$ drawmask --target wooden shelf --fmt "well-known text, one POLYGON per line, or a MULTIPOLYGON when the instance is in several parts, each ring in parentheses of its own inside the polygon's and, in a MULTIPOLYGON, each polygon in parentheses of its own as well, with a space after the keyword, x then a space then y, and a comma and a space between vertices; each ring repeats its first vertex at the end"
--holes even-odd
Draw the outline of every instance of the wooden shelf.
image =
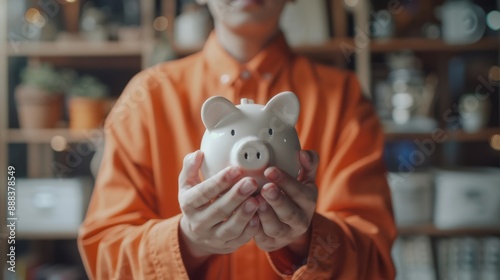
MULTIPOLYGON (((9 45, 6 47, 8 56, 62 57, 73 56, 87 57, 98 56, 140 56, 147 44, 141 41, 135 42, 97 42, 75 41, 70 41, 66 42, 20 42, 16 49, 9 45)), ((372 52, 379 53, 404 50, 409 49, 414 51, 429 52, 458 51, 485 51, 489 50, 494 51, 500 49, 500 40, 493 38, 485 38, 473 44, 461 45, 450 45, 442 40, 438 40, 419 38, 404 38, 400 39, 376 40, 371 42, 371 47, 372 52)), ((306 55, 325 55, 342 52, 342 49, 353 52, 355 48, 354 38, 346 38, 334 38, 322 44, 316 45, 306 45, 293 47, 294 52, 306 55)), ((176 53, 180 56, 186 56, 201 50, 201 47, 190 49, 175 48, 176 53)))
POLYGON ((445 230, 439 229, 432 225, 424 225, 420 226, 416 226, 402 227, 398 228, 398 235, 421 235, 440 236, 444 237, 449 236, 471 235, 480 236, 494 235, 496 236, 500 235, 500 228, 495 228, 473 229, 449 229, 445 230))
POLYGON ((447 134, 450 136, 450 140, 460 141, 464 142, 485 141, 490 141, 490 140, 492 136, 500 134, 500 128, 489 128, 473 133, 468 133, 464 131, 452 131, 447 134))
POLYGON ((354 52, 353 46, 354 47, 354 38, 335 38, 331 39, 324 43, 319 45, 307 45, 297 46, 292 48, 295 53, 306 55, 326 55, 334 53, 342 53, 343 50, 348 52, 346 53, 354 52))
MULTIPOLYGON (((491 137, 495 135, 500 135, 500 128, 487 128, 474 133, 469 133, 461 130, 457 131, 446 131, 447 138, 448 137, 446 141, 472 142, 490 141, 491 137)), ((421 140, 426 139, 433 139, 433 135, 430 133, 404 133, 390 132, 386 132, 385 137, 386 141, 411 140, 417 139, 421 140)))
POLYGON ((102 131, 96 130, 84 130, 54 129, 38 129, 34 130, 16 129, 9 129, 6 134, 7 142, 12 143, 21 143, 38 144, 51 143, 53 137, 57 136, 61 136, 65 138, 68 143, 73 143, 87 141, 91 142, 95 135, 102 136, 102 131))
MULTIPOLYGON (((291 48, 295 53, 307 55, 326 55, 342 51, 341 47, 345 45, 346 46, 354 46, 354 42, 353 38, 335 38, 337 39, 332 39, 322 44, 316 45, 307 45, 295 46, 291 48)), ((174 50, 178 56, 182 57, 185 56, 190 55, 201 50, 203 48, 193 48, 189 49, 174 47, 174 50)))
POLYGON ((467 51, 498 51, 500 48, 500 40, 497 38, 485 38, 473 44, 459 45, 450 45, 442 40, 436 39, 414 38, 403 38, 399 39, 379 40, 372 40, 371 47, 372 52, 379 53, 405 50, 405 49, 422 52, 437 52, 460 51, 460 52, 467 51))
POLYGON ((49 233, 27 233, 23 234, 19 233, 17 234, 16 238, 20 240, 67 240, 76 239, 78 235, 78 232, 68 232, 64 233, 55 233, 57 234, 52 233, 48 234, 49 233))
POLYGON ((135 42, 97 42, 75 41, 70 41, 66 42, 20 42, 16 50, 8 44, 7 49, 8 56, 23 56, 46 57, 57 57, 78 56, 82 57, 103 56, 113 57, 114 56, 138 56, 142 55, 143 49, 147 44, 141 41, 135 42))
MULTIPOLYGON (((375 53, 380 53, 396 51, 408 50, 424 52, 473 51, 498 51, 500 48, 500 40, 496 38, 485 38, 473 44, 459 45, 451 45, 442 40, 438 39, 412 38, 395 38, 397 39, 377 40, 371 40, 370 50, 375 53)), ((318 45, 309 45, 297 46, 292 48, 295 53, 306 55, 325 55, 347 51, 347 55, 357 49, 353 38, 347 37, 345 38, 335 38, 318 45)), ((201 50, 201 48, 188 49, 174 48, 176 52, 179 56, 186 56, 201 50)))

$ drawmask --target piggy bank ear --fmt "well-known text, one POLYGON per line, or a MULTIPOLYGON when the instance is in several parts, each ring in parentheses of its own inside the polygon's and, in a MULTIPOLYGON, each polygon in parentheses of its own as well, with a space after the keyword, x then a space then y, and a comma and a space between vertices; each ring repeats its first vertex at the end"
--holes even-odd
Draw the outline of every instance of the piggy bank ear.
POLYGON ((209 130, 214 129, 220 122, 228 116, 240 111, 230 101, 223 97, 216 96, 208 99, 203 104, 201 112, 202 120, 205 126, 209 130))
POLYGON ((300 111, 300 105, 298 99, 294 93, 290 92, 282 92, 273 97, 266 105, 264 109, 265 110, 270 112, 277 116, 279 119, 288 125, 295 126, 296 122, 297 122, 300 111))

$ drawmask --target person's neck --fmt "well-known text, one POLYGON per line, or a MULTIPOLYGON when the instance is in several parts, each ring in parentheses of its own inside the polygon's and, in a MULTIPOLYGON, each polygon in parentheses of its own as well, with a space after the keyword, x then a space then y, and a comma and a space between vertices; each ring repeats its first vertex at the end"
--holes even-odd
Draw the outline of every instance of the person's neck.
POLYGON ((235 32, 220 24, 215 26, 217 38, 225 50, 238 61, 242 63, 248 62, 267 46, 267 45, 279 32, 278 28, 265 32, 260 33, 256 32, 248 32, 244 34, 235 32), (263 34, 267 34, 264 37, 263 34))

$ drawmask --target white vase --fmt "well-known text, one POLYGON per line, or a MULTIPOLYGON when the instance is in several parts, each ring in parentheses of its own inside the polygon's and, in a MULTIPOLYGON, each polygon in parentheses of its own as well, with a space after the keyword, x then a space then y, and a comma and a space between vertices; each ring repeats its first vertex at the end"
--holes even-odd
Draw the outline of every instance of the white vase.
POLYGON ((460 99, 459 110, 461 121, 462 127, 464 131, 471 133, 477 132, 486 126, 490 117, 491 105, 490 101, 482 98, 482 96, 477 96, 473 94, 467 94, 460 99))

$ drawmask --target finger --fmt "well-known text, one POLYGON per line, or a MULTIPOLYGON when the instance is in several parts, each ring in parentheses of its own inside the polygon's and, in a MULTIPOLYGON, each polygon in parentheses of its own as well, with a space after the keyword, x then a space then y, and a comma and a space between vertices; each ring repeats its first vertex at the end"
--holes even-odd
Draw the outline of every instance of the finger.
POLYGON ((300 175, 300 181, 306 183, 304 184, 311 183, 315 183, 318 165, 319 165, 319 158, 318 153, 312 150, 302 150, 299 155, 299 159, 302 167, 302 171, 300 175))
POLYGON ((190 189, 180 196, 180 200, 181 208, 184 214, 189 216, 192 223, 195 224, 198 230, 203 232, 211 230, 215 225, 227 220, 258 187, 256 181, 250 178, 244 178, 234 185, 229 191, 213 202, 202 208, 194 207, 195 203, 193 199, 199 193, 193 193, 190 189))
POLYGON ((185 203, 191 208, 197 208, 202 206, 206 204, 216 198, 221 194, 234 185, 239 179, 242 173, 241 168, 233 166, 229 166, 210 178, 189 189, 185 191, 185 203))
POLYGON ((203 159, 203 152, 198 150, 185 156, 183 162, 183 167, 179 175, 178 183, 180 189, 186 189, 196 185, 200 183, 199 169, 200 169, 203 159))
POLYGON ((273 251, 276 241, 274 238, 267 236, 264 232, 262 228, 262 221, 261 223, 261 227, 255 234, 253 238, 254 238, 256 244, 261 250, 266 251, 273 251))
MULTIPOLYGON (((285 172, 276 167, 268 167, 264 172, 265 177, 271 182, 278 186, 290 199, 296 203, 302 208, 308 206, 312 202, 316 202, 316 195, 317 191, 315 187, 313 188, 308 188, 302 183, 285 172)), ((315 186, 313 183, 311 186, 315 186)))
POLYGON ((227 241, 239 237, 243 232, 247 225, 253 217, 256 212, 258 208, 258 202, 254 197, 250 197, 241 205, 237 208, 233 215, 230 216, 226 221, 222 222, 215 226, 214 225, 213 231, 216 238, 222 241, 227 241))
MULTIPOLYGON (((283 231, 287 229, 278 224, 280 223, 287 225, 291 228, 295 228, 300 227, 307 224, 308 222, 305 212, 292 201, 291 201, 289 197, 280 192, 279 188, 274 183, 268 183, 263 186, 261 193, 263 197, 269 205, 271 207, 262 212, 268 212, 266 216, 260 216, 261 220, 265 222, 267 218, 270 223, 267 227, 271 230, 274 231, 268 236, 275 237, 275 235, 283 234, 283 231), (274 212, 276 216, 277 220, 276 222, 269 212, 274 212)), ((263 229, 267 226, 263 224, 263 229)))
POLYGON ((260 194, 257 198, 259 201, 259 208, 258 212, 259 218, 261 222, 261 226, 264 233, 266 235, 273 238, 279 238, 283 236, 288 232, 290 228, 288 225, 281 222, 275 212, 263 197, 260 194))
POLYGON ((246 226, 241 235, 236 238, 230 240, 226 242, 226 246, 233 248, 238 247, 249 242, 260 229, 260 221, 258 216, 254 215, 246 226))
POLYGON ((251 178, 244 178, 238 182, 227 192, 217 199, 211 204, 209 204, 206 208, 199 212, 200 219, 206 222, 210 228, 217 224, 228 219, 240 206, 244 202, 259 188, 255 180, 251 178))

